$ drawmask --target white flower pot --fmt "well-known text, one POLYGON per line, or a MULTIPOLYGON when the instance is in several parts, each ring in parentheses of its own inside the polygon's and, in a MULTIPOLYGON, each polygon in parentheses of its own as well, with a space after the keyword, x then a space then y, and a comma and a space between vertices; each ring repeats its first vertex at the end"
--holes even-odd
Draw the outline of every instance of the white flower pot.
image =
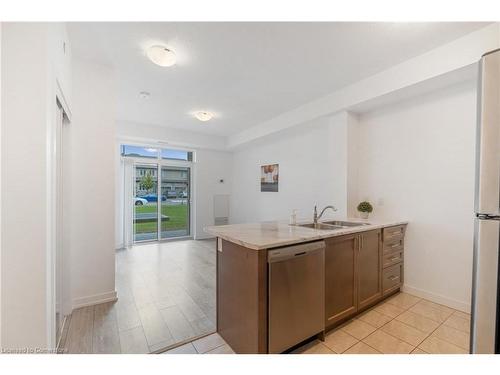
POLYGON ((369 213, 367 212, 360 212, 360 217, 363 219, 368 219, 369 215, 369 213))

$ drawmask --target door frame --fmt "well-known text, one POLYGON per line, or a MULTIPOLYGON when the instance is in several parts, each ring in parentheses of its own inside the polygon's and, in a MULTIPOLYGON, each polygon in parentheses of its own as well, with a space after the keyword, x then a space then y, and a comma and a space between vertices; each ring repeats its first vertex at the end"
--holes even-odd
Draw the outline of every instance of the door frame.
POLYGON ((60 309, 62 316, 62 328, 67 322, 66 318, 72 311, 71 298, 71 279, 69 269, 70 265, 68 239, 66 231, 67 227, 67 199, 65 185, 67 181, 67 168, 65 143, 68 137, 66 128, 71 124, 71 114, 57 81, 56 84, 56 93, 51 110, 51 119, 48 126, 47 135, 47 181, 46 186, 47 208, 47 233, 46 244, 47 248, 46 275, 46 316, 47 338, 47 348, 53 350, 57 349, 60 337, 57 337, 56 310, 57 298, 57 284, 58 280, 62 282, 60 309), (61 280, 57 279, 56 274, 59 268, 61 280))
MULTIPOLYGON (((194 220, 195 215, 192 214, 192 210, 195 205, 194 188, 193 190, 194 173, 193 172, 195 165, 193 161, 189 161, 170 159, 155 158, 125 157, 121 156, 122 159, 132 160, 134 171, 134 179, 135 177, 136 166, 140 165, 156 167, 157 171, 157 239, 136 241, 134 237, 133 244, 136 245, 152 242, 165 242, 189 239, 194 239, 192 229, 195 225, 194 220), (189 206, 187 223, 188 227, 188 235, 170 238, 161 238, 161 171, 162 167, 179 167, 188 169, 188 184, 189 186, 188 201, 189 206)), ((135 233, 133 228, 134 222, 134 217, 133 215, 130 224, 125 223, 125 225, 130 225, 132 229, 131 231, 135 238, 135 233)), ((194 151, 186 149, 184 151, 192 152, 194 157, 194 151)), ((157 146, 151 146, 149 147, 162 148, 157 146)), ((128 200, 124 197, 124 203, 128 200)), ((132 207, 134 213, 136 207, 132 207)), ((143 144, 139 146, 149 146, 143 144)), ((127 144, 133 144, 131 141, 127 144)))

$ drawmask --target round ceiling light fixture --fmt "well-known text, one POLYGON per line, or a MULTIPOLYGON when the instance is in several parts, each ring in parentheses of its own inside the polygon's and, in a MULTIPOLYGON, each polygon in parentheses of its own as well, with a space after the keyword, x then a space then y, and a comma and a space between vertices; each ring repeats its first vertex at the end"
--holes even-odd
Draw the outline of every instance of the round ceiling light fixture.
POLYGON ((139 93, 139 97, 142 99, 147 99, 149 98, 151 94, 150 93, 146 91, 143 91, 139 93))
POLYGON ((194 116, 200 121, 205 122, 211 120, 214 116, 214 114, 210 112, 206 111, 199 111, 194 114, 194 116))
POLYGON ((146 50, 146 54, 149 59, 154 63, 160 66, 164 67, 168 67, 173 66, 176 62, 176 55, 173 51, 169 49, 164 46, 159 45, 155 45, 150 47, 146 50))

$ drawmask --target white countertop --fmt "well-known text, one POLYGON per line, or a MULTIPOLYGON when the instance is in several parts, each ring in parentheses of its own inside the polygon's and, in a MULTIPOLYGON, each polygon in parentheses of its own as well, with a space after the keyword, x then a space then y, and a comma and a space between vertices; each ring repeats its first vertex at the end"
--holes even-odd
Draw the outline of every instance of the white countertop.
POLYGON ((334 219, 345 221, 369 223, 369 225, 329 230, 308 228, 299 226, 289 225, 287 222, 275 221, 256 223, 238 224, 218 226, 210 226, 203 228, 206 232, 223 239, 255 250, 267 249, 276 247, 332 237, 398 225, 407 224, 409 221, 399 220, 389 221, 350 219, 334 219))

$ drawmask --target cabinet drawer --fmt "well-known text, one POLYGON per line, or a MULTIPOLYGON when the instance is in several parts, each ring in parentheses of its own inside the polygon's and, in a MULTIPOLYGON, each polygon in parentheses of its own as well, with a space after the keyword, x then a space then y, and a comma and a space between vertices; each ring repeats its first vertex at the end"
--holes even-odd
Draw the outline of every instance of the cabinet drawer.
POLYGON ((395 252, 384 255, 383 254, 383 259, 382 264, 383 268, 387 268, 388 267, 399 263, 403 261, 403 251, 398 251, 400 252, 395 252))
POLYGON ((384 255, 402 251, 404 250, 404 241, 402 237, 394 239, 394 238, 383 242, 383 253, 384 255))
POLYGON ((403 262, 398 264, 394 265, 384 269, 382 279, 383 290, 383 294, 385 295, 392 292, 400 287, 402 283, 403 273, 403 262))
POLYGON ((399 225, 401 226, 396 226, 385 228, 383 230, 383 240, 386 241, 390 241, 394 239, 395 240, 404 237, 405 225, 399 225))

